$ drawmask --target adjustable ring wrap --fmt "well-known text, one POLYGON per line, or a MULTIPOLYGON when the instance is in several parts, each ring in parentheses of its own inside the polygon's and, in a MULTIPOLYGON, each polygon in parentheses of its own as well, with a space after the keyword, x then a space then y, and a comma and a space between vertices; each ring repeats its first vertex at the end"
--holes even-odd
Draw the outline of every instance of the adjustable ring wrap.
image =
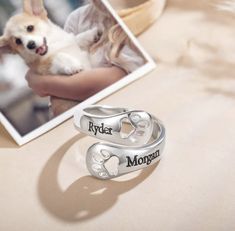
POLYGON ((87 168, 92 175, 100 179, 110 179, 134 171, 138 170, 158 162, 161 158, 165 141, 165 129, 162 123, 154 116, 144 111, 138 110, 130 110, 123 108, 117 108, 105 106, 90 106, 76 112, 74 116, 75 127, 81 132, 99 139, 110 142, 111 143, 106 143, 100 142, 93 145, 88 149, 86 159, 87 168), (110 167, 111 162, 117 166, 115 167, 110 167))

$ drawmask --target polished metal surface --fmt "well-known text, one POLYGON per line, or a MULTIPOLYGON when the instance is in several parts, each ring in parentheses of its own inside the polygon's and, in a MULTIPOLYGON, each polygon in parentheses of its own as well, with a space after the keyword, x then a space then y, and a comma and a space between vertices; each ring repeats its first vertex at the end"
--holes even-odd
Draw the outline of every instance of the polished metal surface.
POLYGON ((153 116, 146 112, 138 110, 130 110, 123 108, 116 108, 105 106, 91 106, 81 110, 77 111, 74 116, 75 126, 81 132, 99 139, 111 142, 112 143, 97 143, 88 148, 86 160, 88 171, 94 176, 101 179, 109 179, 134 171, 141 169, 157 162, 160 160, 164 146, 165 140, 165 129, 162 123, 153 116), (126 131, 122 128, 128 125, 130 129, 126 131), (112 161, 112 167, 109 166, 112 161))

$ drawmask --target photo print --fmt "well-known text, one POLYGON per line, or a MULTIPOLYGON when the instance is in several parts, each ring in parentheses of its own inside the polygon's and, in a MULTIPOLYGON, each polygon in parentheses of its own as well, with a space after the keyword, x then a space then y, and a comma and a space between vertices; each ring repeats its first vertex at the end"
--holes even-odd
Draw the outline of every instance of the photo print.
POLYGON ((48 0, 0 0, 0 94, 0 120, 2 124, 20 146, 43 134, 73 116, 75 110, 94 103, 111 94, 144 75, 155 68, 155 63, 144 50, 112 7, 108 1, 94 0, 60 0, 56 1, 48 0))

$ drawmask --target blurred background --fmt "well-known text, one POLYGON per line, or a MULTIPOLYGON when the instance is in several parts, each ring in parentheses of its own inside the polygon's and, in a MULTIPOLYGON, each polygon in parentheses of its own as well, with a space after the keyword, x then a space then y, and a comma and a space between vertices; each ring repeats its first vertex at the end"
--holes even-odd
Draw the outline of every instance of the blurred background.
MULTIPOLYGON (((49 99, 37 97, 28 87, 25 77, 28 68, 20 57, 16 55, 5 55, 0 58, 0 110, 8 119, 17 130, 23 136, 44 124, 50 120, 49 103, 49 99)), ((48 11, 50 19, 54 22, 63 27, 67 17, 74 10, 83 4, 83 0, 59 0, 55 1, 51 0, 45 0, 45 5, 48 11)), ((3 34, 4 27, 9 18, 22 10, 22 0, 0 0, 0 34, 3 34)))

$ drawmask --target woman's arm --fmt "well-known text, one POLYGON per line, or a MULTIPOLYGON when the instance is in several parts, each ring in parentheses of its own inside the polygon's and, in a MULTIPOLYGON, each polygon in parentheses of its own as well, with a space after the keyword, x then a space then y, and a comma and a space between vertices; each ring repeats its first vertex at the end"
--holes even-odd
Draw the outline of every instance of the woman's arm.
POLYGON ((61 98, 82 101, 97 93, 103 89, 109 86, 122 78, 126 76, 126 72, 120 68, 115 66, 111 66, 113 67, 99 68, 90 70, 86 70, 72 76, 38 76, 31 71, 30 70, 26 76, 29 86, 34 90, 36 94, 40 95, 41 97, 50 95, 51 96, 55 96, 61 98))

